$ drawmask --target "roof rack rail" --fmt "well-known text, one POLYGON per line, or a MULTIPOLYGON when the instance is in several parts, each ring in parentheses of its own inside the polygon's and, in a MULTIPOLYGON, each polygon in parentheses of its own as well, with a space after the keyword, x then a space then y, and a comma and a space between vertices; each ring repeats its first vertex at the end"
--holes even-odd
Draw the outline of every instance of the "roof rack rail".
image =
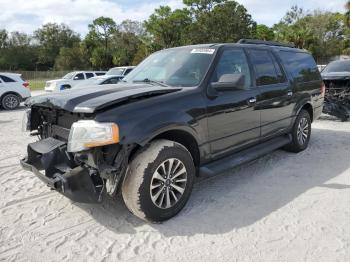
POLYGON ((271 41, 266 41, 254 39, 241 39, 236 43, 243 44, 251 44, 262 45, 277 46, 286 47, 295 48, 295 47, 294 43, 282 43, 271 41))

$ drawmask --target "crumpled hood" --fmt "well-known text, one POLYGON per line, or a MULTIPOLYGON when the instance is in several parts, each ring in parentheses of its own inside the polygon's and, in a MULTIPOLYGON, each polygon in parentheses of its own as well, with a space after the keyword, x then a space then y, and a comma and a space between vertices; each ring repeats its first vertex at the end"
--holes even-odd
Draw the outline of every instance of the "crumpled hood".
POLYGON ((92 113, 112 105, 116 105, 123 102, 124 103, 133 99, 145 99, 149 97, 175 92, 181 90, 181 88, 155 86, 141 83, 143 84, 128 84, 108 85, 85 88, 72 89, 59 92, 32 97, 24 103, 28 106, 40 106, 58 109, 63 109, 70 112, 83 113, 92 113))
POLYGON ((350 72, 332 72, 328 73, 322 73, 321 75, 323 80, 335 80, 346 79, 350 79, 350 72))

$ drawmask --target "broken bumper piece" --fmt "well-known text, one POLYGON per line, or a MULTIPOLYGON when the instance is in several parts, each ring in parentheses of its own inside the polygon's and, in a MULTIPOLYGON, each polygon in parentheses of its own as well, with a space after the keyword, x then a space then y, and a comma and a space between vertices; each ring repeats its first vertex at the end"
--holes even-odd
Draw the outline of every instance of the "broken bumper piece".
POLYGON ((47 138, 28 145, 28 156, 20 161, 21 164, 24 169, 32 172, 49 187, 59 192, 74 201, 86 203, 95 203, 101 201, 101 193, 103 181, 86 167, 77 165, 72 158, 66 151, 66 144, 62 141, 51 138, 47 138))

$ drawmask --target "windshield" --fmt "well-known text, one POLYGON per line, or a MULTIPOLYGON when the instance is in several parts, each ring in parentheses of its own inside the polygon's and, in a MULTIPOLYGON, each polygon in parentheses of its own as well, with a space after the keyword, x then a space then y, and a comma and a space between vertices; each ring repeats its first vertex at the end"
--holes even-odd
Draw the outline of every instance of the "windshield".
POLYGON ((122 68, 113 68, 109 70, 106 74, 107 75, 123 75, 124 69, 122 68))
POLYGON ((146 81, 144 82, 155 81, 160 82, 170 86, 177 86, 186 87, 197 86, 203 79, 210 65, 215 49, 211 49, 199 48, 195 49, 191 48, 177 48, 175 49, 171 49, 158 52, 150 56, 146 59, 123 79, 123 82, 139 82, 146 81))
POLYGON ((76 73, 73 72, 69 73, 64 76, 63 75, 63 79, 71 79, 75 74, 76 73))
POLYGON ((323 73, 340 72, 350 72, 350 60, 347 61, 343 60, 341 61, 335 61, 330 63, 326 66, 322 72, 323 73))
POLYGON ((75 87, 81 87, 94 85, 98 85, 106 79, 107 78, 94 77, 92 78, 91 78, 81 82, 74 86, 75 87))

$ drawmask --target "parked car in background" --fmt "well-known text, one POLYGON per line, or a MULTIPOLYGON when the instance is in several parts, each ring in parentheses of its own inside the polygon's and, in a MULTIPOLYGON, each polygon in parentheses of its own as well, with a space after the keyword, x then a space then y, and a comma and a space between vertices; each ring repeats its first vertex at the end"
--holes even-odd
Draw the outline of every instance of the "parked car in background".
POLYGON ((104 194, 117 196, 120 191, 126 205, 136 216, 147 221, 158 222, 171 218, 183 208, 190 196, 195 177, 199 174, 213 175, 254 159, 281 147, 295 153, 305 150, 308 146, 311 134, 311 123, 321 115, 324 95, 323 82, 312 55, 305 51, 278 43, 253 40, 243 40, 236 44, 209 44, 168 49, 157 52, 150 56, 119 83, 120 89, 110 85, 105 88, 77 89, 66 92, 33 97, 25 103, 31 109, 25 119, 27 130, 41 139, 28 145, 28 156, 20 162, 24 168, 31 171, 47 185, 75 201, 102 201, 104 194))
POLYGON ((324 113, 335 116, 343 121, 347 121, 350 117, 350 60, 337 60, 339 61, 334 61, 328 64, 326 68, 322 72, 322 78, 325 84, 326 93, 325 94, 325 101, 323 111, 324 113))
POLYGON ((317 65, 318 68, 321 73, 322 71, 327 65, 317 65))
POLYGON ((53 80, 47 81, 45 87, 45 91, 50 92, 63 90, 71 88, 76 85, 84 81, 93 77, 104 75, 107 73, 103 71, 76 71, 67 74, 60 79, 53 80))
POLYGON ((107 71, 106 75, 121 75, 125 76, 131 72, 135 67, 136 66, 126 66, 124 67, 116 67, 112 68, 108 71, 107 71))
POLYGON ((23 101, 27 98, 31 96, 29 85, 29 83, 22 78, 21 74, 7 73, 0 73, 0 107, 1 107, 7 110, 11 110, 17 108, 20 104, 23 101))
POLYGON ((94 86, 98 85, 117 84, 124 76, 105 75, 101 76, 98 76, 91 78, 76 85, 72 88, 82 88, 94 86))

